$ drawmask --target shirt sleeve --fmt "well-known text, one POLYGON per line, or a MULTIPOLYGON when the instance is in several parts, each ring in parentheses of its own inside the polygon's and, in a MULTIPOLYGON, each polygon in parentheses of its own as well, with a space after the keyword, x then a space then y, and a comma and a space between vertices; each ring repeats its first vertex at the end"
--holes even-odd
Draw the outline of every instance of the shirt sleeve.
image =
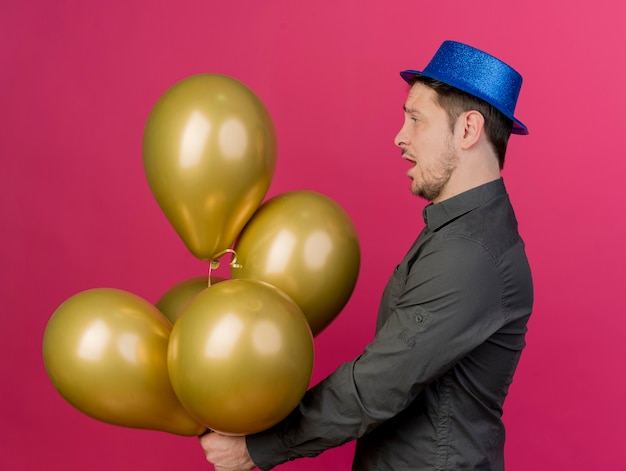
POLYGON ((267 470, 280 463, 301 457, 315 456, 325 450, 358 438, 405 409, 426 386, 451 368, 465 355, 483 342, 503 325, 501 282, 496 261, 482 246, 471 240, 458 237, 434 239, 413 266, 399 265, 395 272, 391 295, 383 298, 381 310, 388 310, 388 317, 380 327, 375 338, 354 361, 343 364, 330 376, 308 391, 299 405, 285 420, 268 430, 247 437, 247 445, 253 461, 260 469, 267 470))

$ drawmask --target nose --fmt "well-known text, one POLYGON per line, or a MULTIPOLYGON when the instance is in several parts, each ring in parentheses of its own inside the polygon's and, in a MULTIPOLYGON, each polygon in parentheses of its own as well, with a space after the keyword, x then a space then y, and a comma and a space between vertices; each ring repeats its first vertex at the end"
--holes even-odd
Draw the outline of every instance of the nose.
POLYGON ((398 147, 402 147, 406 145, 407 144, 406 139, 406 135, 404 131, 405 127, 403 125, 397 134, 394 139, 394 144, 398 147))

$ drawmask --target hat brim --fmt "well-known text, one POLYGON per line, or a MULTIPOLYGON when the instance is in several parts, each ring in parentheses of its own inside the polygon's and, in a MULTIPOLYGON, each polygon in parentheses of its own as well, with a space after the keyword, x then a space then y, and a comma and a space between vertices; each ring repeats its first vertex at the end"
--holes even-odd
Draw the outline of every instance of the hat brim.
POLYGON ((417 76, 422 76, 443 82, 462 91, 478 98, 492 105, 508 118, 513 121, 513 127, 511 132, 514 134, 523 135, 528 135, 529 133, 528 128, 519 120, 513 116, 509 115, 500 109, 486 97, 482 96, 474 91, 468 90, 461 84, 457 84, 453 83, 449 80, 442 80, 442 79, 417 70, 405 70, 400 72, 400 76, 409 84, 413 78, 417 76))

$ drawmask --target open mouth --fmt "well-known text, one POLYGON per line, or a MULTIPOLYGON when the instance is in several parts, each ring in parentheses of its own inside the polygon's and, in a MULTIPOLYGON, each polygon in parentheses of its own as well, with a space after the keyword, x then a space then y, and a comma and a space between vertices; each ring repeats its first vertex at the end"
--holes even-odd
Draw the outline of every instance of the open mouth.
POLYGON ((405 161, 411 162, 414 166, 416 163, 416 159, 415 159, 405 150, 403 150, 402 153, 402 159, 407 160, 405 161))
POLYGON ((412 167, 416 165, 416 160, 406 155, 403 155, 403 159, 408 162, 412 164, 412 167))

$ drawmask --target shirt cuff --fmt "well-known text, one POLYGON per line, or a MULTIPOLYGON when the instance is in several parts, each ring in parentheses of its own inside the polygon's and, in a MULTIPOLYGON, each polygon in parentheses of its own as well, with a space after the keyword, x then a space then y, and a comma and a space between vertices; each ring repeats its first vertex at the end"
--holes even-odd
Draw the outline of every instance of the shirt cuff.
POLYGON ((250 456, 255 465, 263 471, 269 470, 281 463, 289 460, 288 454, 288 450, 282 441, 278 436, 274 427, 269 429, 255 434, 246 436, 246 445, 250 456))

